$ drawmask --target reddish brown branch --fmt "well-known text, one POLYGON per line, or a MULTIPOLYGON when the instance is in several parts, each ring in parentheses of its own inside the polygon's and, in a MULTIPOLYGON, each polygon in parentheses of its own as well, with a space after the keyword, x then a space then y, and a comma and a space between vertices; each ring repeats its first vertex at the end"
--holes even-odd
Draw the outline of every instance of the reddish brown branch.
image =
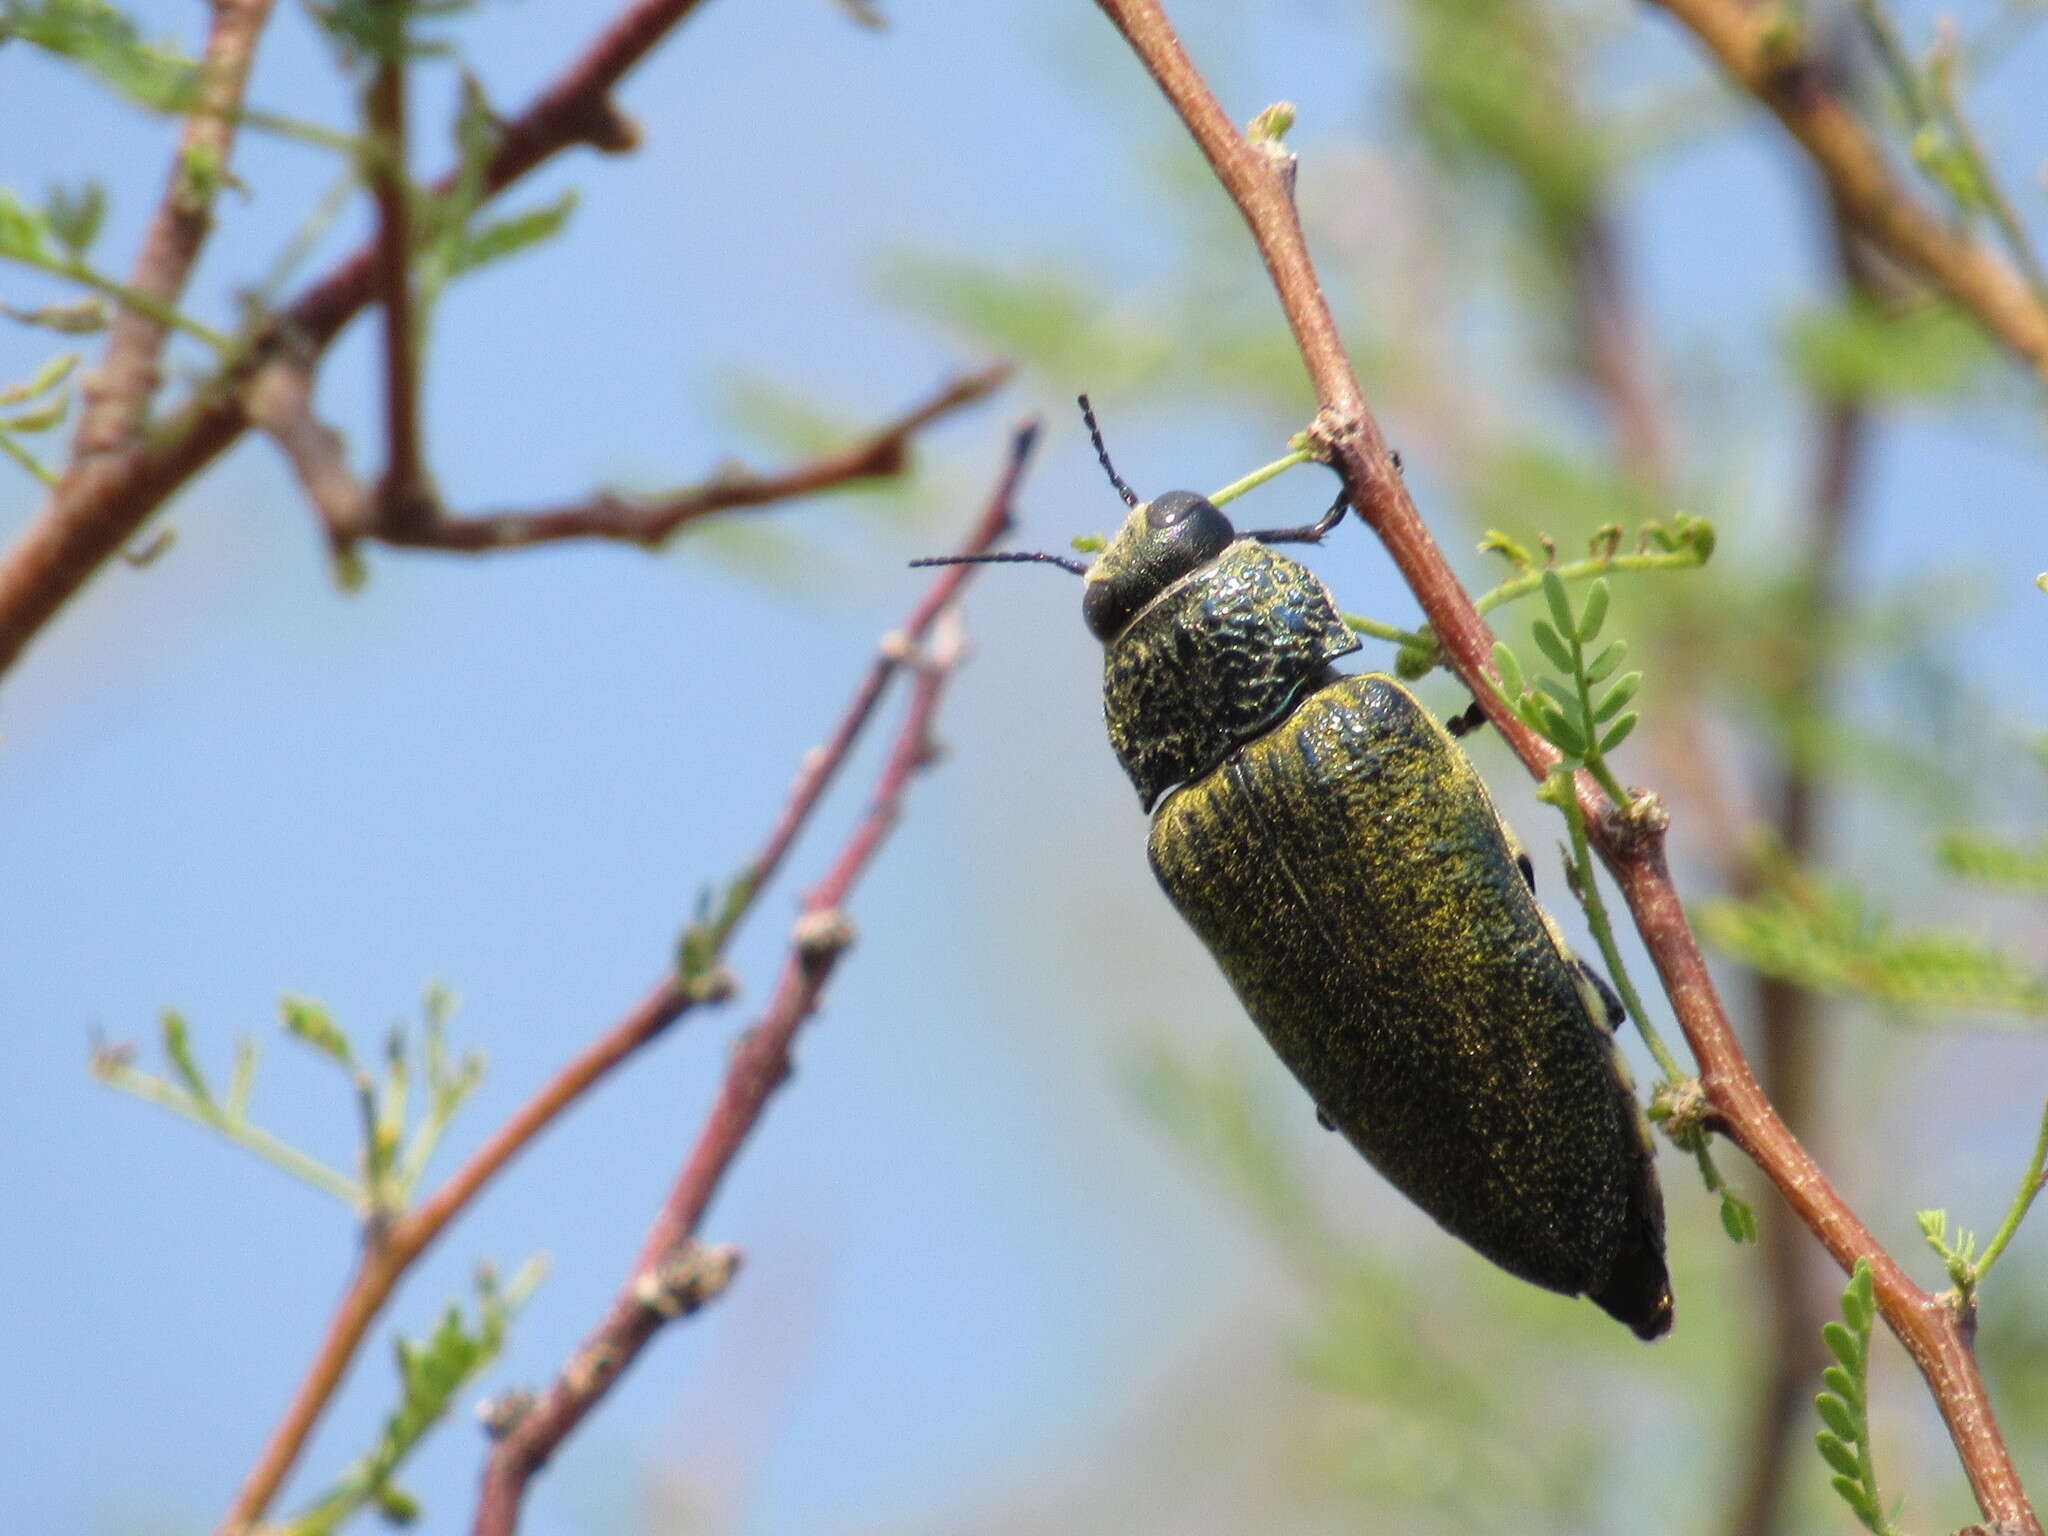
POLYGON ((364 111, 371 132, 372 158, 370 185, 377 212, 377 278, 382 321, 387 467, 378 492, 385 523, 397 528, 425 521, 432 513, 421 442, 417 343, 411 269, 412 249, 405 38, 402 11, 395 11, 389 54, 377 60, 364 111))
POLYGON ((1737 85, 1768 107, 1812 159, 1849 221, 1873 245, 1945 293, 2044 378, 2048 380, 2048 311, 2040 294, 1988 247, 1933 214, 1894 174, 1884 150, 1834 90, 1795 23, 1778 7, 1737 0, 1654 0, 1707 46, 1737 85))
POLYGON ((936 420, 993 392, 1009 375, 1009 365, 1000 364, 953 379, 899 417, 843 448, 776 473, 726 472, 706 484, 653 499, 631 500, 605 491, 581 503, 527 511, 458 515, 439 512, 429 496, 413 498, 400 517, 382 493, 374 493, 348 471, 343 440, 313 414, 309 366, 303 359, 280 356, 261 373, 248 392, 248 414, 280 447, 323 523, 331 544, 340 552, 364 538, 404 547, 483 553, 580 538, 600 538, 658 546, 690 522, 724 511, 769 505, 900 472, 907 464, 909 438, 936 420))
MULTIPOLYGON (((1862 1257, 1871 1262, 1880 1310, 1926 1378, 1986 1518, 2027 1536, 2042 1536, 1992 1412, 1967 1341, 1949 1307, 1911 1281, 1866 1229, 1784 1124, 1757 1083, 1725 1013, 1664 861, 1664 811, 1648 796, 1624 815, 1609 807, 1584 773, 1578 790, 1604 861, 1622 891, 1699 1065, 1715 1122, 1758 1164, 1845 1270, 1862 1257)), ((1492 637, 1422 522, 1388 456, 1330 317, 1291 198, 1291 168, 1271 146, 1254 144, 1234 127, 1192 64, 1156 0, 1097 0, 1163 90, 1243 216, 1264 259, 1322 405, 1316 434, 1353 491, 1358 512, 1377 534, 1422 607, 1451 664, 1532 774, 1546 777, 1558 755, 1510 714, 1490 683, 1492 637)), ((1844 206, 1857 215, 1863 204, 1845 195, 1844 206)), ((1675 0, 1691 8, 1714 0, 1675 0)))
POLYGON ((1009 375, 1009 365, 1000 364, 955 379, 892 422, 844 448, 777 473, 759 474, 743 470, 723 473, 703 485, 641 501, 605 491, 587 500, 550 508, 462 515, 433 512, 412 525, 387 520, 369 532, 383 542, 403 546, 479 553, 574 539, 600 538, 658 546, 687 524, 715 513, 782 502, 861 481, 901 473, 907 462, 908 439, 931 422, 994 391, 1009 375))
MULTIPOLYGON (((250 423, 240 391, 284 337, 317 357, 376 293, 379 256, 374 240, 340 262, 254 337, 242 364, 205 386, 159 430, 115 453, 79 459, 30 525, 0 560, 0 674, 9 668, 44 625, 176 490, 235 441, 250 423)), ((482 177, 484 195, 493 196, 568 146, 584 143, 611 153, 633 148, 637 133, 611 102, 609 93, 667 32, 697 9, 702 0, 633 0, 526 110, 506 123, 482 177)), ((455 188, 455 171, 435 184, 432 195, 445 196, 455 188)), ((269 8, 243 0, 245 11, 269 8)))
MULTIPOLYGON (((213 0, 210 26, 199 68, 197 99, 185 119, 164 194, 144 236, 129 287, 167 307, 176 307, 212 225, 212 201, 229 164, 235 136, 237 113, 262 34, 275 0, 213 0)), ((162 321, 125 306, 115 313, 102 363, 85 385, 81 412, 74 439, 72 477, 89 461, 128 447, 139 432, 161 381, 159 361, 169 333, 162 321)))
MULTIPOLYGON (((503 1168, 596 1084, 697 1004, 727 996, 730 982, 715 969, 689 989, 673 974, 658 981, 635 1007, 566 1064, 431 1195, 389 1225, 368 1247, 296 1392, 218 1528, 219 1536, 242 1536, 262 1519, 396 1285, 423 1253, 503 1168)), ((945 569, 906 617, 903 627, 882 646, 825 743, 807 758, 779 817, 741 876, 744 894, 725 924, 728 938, 785 856, 874 713, 889 682, 924 639, 973 567, 961 566, 945 569)), ((1028 423, 1015 432, 1004 474, 959 553, 982 554, 1010 528, 1010 503, 1037 435, 1028 423)))
POLYGON ((497 1443, 485 1468, 474 1527, 477 1536, 507 1536, 517 1528, 522 1500, 530 1482, 677 1311, 658 1302, 669 1290, 662 1273, 699 1253, 694 1234, 712 1196, 776 1089, 788 1078, 795 1034, 818 1007, 826 983, 854 935, 839 908, 897 818, 907 780, 930 758, 930 723, 946 679, 957 660, 957 647, 941 646, 922 669, 907 717, 865 817, 824 882, 806 896, 778 988, 759 1020, 742 1036, 713 1107, 674 1187, 650 1227, 639 1257, 604 1316, 551 1385, 531 1403, 497 1443))
MULTIPOLYGON (((867 810, 824 879, 806 895, 782 977, 762 1018, 743 1036, 693 1149, 650 1227, 629 1276, 601 1319, 549 1388, 521 1409, 494 1447, 484 1473, 474 1528, 478 1536, 507 1536, 516 1529, 526 1488, 668 1320, 695 1307, 674 1305, 671 1275, 696 1273, 706 1252, 694 1239, 704 1213, 774 1092, 788 1077, 794 1037, 816 1009, 827 979, 853 937, 841 908, 898 818, 907 783, 931 756, 930 720, 960 654, 958 637, 942 634, 922 660, 913 698, 867 810)), ((842 761, 849 728, 857 728, 890 669, 905 663, 917 638, 932 628, 973 568, 956 566, 943 571, 900 634, 884 644, 878 664, 826 753, 842 761)), ((1008 506, 1036 431, 1028 426, 1017 434, 1009 464, 965 553, 984 548, 1008 522, 1008 506)), ((792 808, 812 804, 824 781, 813 771, 801 781, 792 808)), ((772 869, 789 843, 780 827, 755 870, 772 869)))

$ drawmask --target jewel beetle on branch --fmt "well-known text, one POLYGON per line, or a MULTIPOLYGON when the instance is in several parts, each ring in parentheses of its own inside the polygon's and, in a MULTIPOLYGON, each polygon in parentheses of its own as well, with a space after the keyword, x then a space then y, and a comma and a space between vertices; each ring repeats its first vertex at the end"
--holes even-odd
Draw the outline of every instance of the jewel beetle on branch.
POLYGON ((1210 500, 1177 490, 1142 503, 1115 473, 1085 397, 1080 401, 1099 459, 1130 514, 1092 565, 1045 554, 997 554, 979 560, 1045 562, 1084 576, 1083 619, 1105 647, 1104 707, 1110 742, 1152 818, 1148 852, 1159 883, 1211 954, 1262 1034, 1312 1098, 1318 1116, 1445 1229, 1512 1274, 1556 1292, 1585 1295, 1647 1340, 1670 1330, 1673 1304, 1664 1258, 1664 1213, 1647 1125, 1612 1037, 1622 1011, 1603 981, 1571 952, 1533 893, 1533 874, 1472 765, 1436 719, 1395 679, 1379 673, 1340 675, 1332 664, 1360 647, 1319 577, 1271 545, 1321 540, 1348 507, 1343 495, 1316 524, 1240 534, 1210 500))

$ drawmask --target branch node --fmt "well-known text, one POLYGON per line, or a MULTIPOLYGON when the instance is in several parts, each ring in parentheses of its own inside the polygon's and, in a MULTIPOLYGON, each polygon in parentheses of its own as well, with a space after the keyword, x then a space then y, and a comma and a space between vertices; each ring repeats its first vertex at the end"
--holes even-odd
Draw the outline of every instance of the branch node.
POLYGON ((739 990, 738 980, 732 971, 722 964, 718 964, 689 979, 686 990, 690 1003, 698 1005, 716 1005, 730 1000, 739 990))
POLYGON ((841 909, 830 907, 801 915, 792 929, 792 941, 798 960, 807 971, 814 973, 830 966, 855 941, 855 928, 841 909))
POLYGON ((734 1278, 742 1261, 741 1249, 727 1244, 704 1245, 688 1238, 667 1253, 636 1280, 634 1287, 635 1301, 665 1321, 691 1314, 721 1294, 734 1278))
POLYGON ((495 1442, 503 1440, 512 1433, 531 1410, 538 1399, 536 1394, 528 1388, 514 1387, 487 1398, 478 1405, 476 1412, 478 1420, 488 1438, 495 1442))
POLYGON ((1704 1144, 1713 1110, 1710 1099, 1699 1077, 1687 1077, 1677 1081, 1658 1084, 1653 1094, 1648 1118, 1660 1125, 1669 1140, 1680 1149, 1690 1152, 1704 1144))
POLYGON ((600 1394, 623 1363, 620 1351, 610 1344, 601 1342, 580 1350, 562 1372, 562 1383, 573 1397, 580 1400, 594 1397, 600 1394))

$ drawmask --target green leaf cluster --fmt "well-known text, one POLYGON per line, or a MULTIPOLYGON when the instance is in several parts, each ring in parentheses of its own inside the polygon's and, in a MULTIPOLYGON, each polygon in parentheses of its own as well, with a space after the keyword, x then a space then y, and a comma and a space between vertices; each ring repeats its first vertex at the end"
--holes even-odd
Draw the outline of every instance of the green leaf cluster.
POLYGON ((1874 900, 1847 883, 1781 869, 1774 872, 1763 890, 1751 898, 1715 900, 1701 905, 1695 916, 1701 932, 1712 943, 1760 973, 1824 994, 1860 998, 1923 1014, 1935 1011, 2007 1014, 2029 1019, 2048 1017, 2048 980, 1971 933, 1900 929, 1874 900))
POLYGON ((0 15, 0 42, 15 38, 72 62, 132 102, 156 111, 185 112, 199 104, 200 66, 171 45, 146 42, 135 23, 122 11, 105 0, 10 0, 0 15))
POLYGON ((1877 402, 1952 396, 1993 363, 1996 356, 1976 325, 1947 305, 1931 303, 1903 310, 1860 297, 1832 309, 1809 311, 1791 320, 1784 343, 1792 366, 1811 388, 1831 400, 1877 402))
POLYGON ((1609 613, 1610 591, 1605 578, 1593 581, 1582 606, 1575 612, 1564 579, 1554 570, 1544 571, 1540 583, 1550 615, 1531 626, 1531 639, 1559 675, 1538 677, 1531 688, 1519 660, 1505 643, 1497 643, 1493 655, 1503 697, 1521 720, 1557 747, 1571 769, 1583 765, 1598 778, 1617 807, 1630 800, 1605 760, 1630 735, 1641 717, 1627 707, 1643 682, 1640 670, 1617 674, 1628 648, 1623 641, 1611 641, 1589 656, 1588 648, 1599 638, 1609 613))
POLYGON ((350 1037, 323 1007, 308 999, 287 996, 280 1007, 285 1034, 342 1071, 350 1084, 361 1130, 358 1173, 346 1174, 250 1120, 248 1112, 261 1048, 253 1037, 238 1041, 226 1094, 217 1094, 193 1050, 188 1022, 173 1009, 161 1015, 161 1043, 169 1074, 161 1077, 136 1069, 132 1046, 96 1045, 91 1060, 92 1072, 104 1083, 190 1119, 306 1183, 343 1201, 368 1222, 386 1223, 407 1208, 444 1133, 480 1080, 484 1062, 479 1052, 450 1057, 445 1025, 455 1003, 451 994, 436 984, 426 991, 418 1050, 409 1048, 404 1030, 394 1027, 385 1040, 381 1071, 364 1065, 350 1037), (411 1107, 415 1076, 425 1088, 425 1104, 415 1119, 411 1107))
POLYGON ((310 1506, 278 1527, 285 1536, 327 1536, 362 1508, 372 1508, 390 1524, 409 1525, 422 1513, 417 1499, 394 1480, 402 1464, 455 1403, 460 1393, 496 1359, 503 1347, 510 1322, 545 1274, 545 1263, 530 1259, 503 1288, 492 1269, 485 1267, 477 1276, 477 1319, 471 1325, 459 1306, 451 1303, 426 1338, 417 1342, 400 1336, 394 1342, 400 1394, 398 1405, 388 1414, 373 1445, 310 1506))
POLYGON ((1825 1427, 1816 1433, 1816 1446, 1832 1473, 1832 1486, 1873 1536, 1900 1536, 1886 1518, 1879 1497, 1871 1448, 1868 1415, 1869 1352, 1875 1315, 1873 1279, 1868 1259, 1859 1259, 1841 1300, 1844 1321, 1824 1324, 1823 1339, 1836 1364, 1823 1371, 1826 1390, 1816 1396, 1815 1407, 1825 1427))

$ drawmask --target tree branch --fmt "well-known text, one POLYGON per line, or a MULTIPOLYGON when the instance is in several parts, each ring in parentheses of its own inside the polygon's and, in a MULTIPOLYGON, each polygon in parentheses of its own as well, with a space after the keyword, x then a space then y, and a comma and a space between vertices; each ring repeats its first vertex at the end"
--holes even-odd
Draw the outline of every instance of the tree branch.
POLYGON ((1010 364, 1003 363, 956 377, 900 416, 845 447, 776 473, 726 472, 701 485, 652 499, 634 499, 607 492, 556 507, 462 515, 441 512, 428 492, 397 507, 389 499, 390 479, 374 492, 349 472, 342 438, 313 414, 309 362, 279 355, 253 383, 246 404, 251 420, 281 448, 318 515, 337 554, 364 538, 394 546, 471 553, 487 553, 575 539, 598 538, 658 547, 687 524, 722 511, 770 505, 904 470, 909 438, 942 416, 988 396, 1010 376, 1010 364))
POLYGON ((421 444, 417 340, 411 270, 412 258, 405 28, 402 1, 383 0, 393 19, 389 51, 377 60, 366 100, 366 117, 371 133, 371 190, 377 210, 377 274, 383 338, 387 463, 378 498, 388 524, 400 528, 431 519, 432 509, 421 444))
POLYGON ((524 1408, 493 1449, 485 1468, 474 1527, 476 1536, 509 1536, 517 1527, 525 1493, 532 1480, 671 1318, 695 1310, 696 1290, 688 1287, 678 1306, 676 1276, 688 1276, 701 1266, 702 1255, 731 1252, 699 1247, 694 1235, 716 1189, 764 1112, 768 1100, 789 1076, 792 1046, 799 1029, 817 1009, 826 984, 854 934, 840 908, 898 817, 907 782, 932 759, 931 721, 943 690, 962 653, 956 627, 949 626, 921 667, 909 709, 867 811, 825 879, 805 897, 777 990, 758 1022, 743 1034, 716 1100, 673 1188, 651 1225, 628 1278, 597 1325, 546 1391, 524 1408))
MULTIPOLYGON (((957 636, 941 635, 921 663, 917 689, 868 810, 823 881, 806 896, 778 989, 759 1022, 743 1036, 694 1149, 650 1227, 628 1279, 601 1320, 546 1393, 519 1408, 516 1421, 504 1427, 484 1472, 475 1525, 477 1536, 507 1536, 516 1528, 527 1485, 667 1321, 695 1306, 673 1307, 674 1275, 694 1273, 706 1252, 693 1237, 714 1192, 788 1071, 791 1046, 853 934, 839 910, 897 818, 908 781, 931 757, 930 718, 961 653, 957 636)), ((844 760, 860 727, 871 714, 890 675, 913 659, 975 568, 969 565, 945 566, 900 630, 889 635, 841 723, 801 777, 786 813, 742 878, 756 892, 783 859, 803 816, 822 794, 829 769, 844 760)), ((986 551, 1010 527, 1010 507, 1036 438, 1036 423, 1026 423, 1014 434, 1006 466, 961 554, 986 551)))
MULTIPOLYGON (((1772 1179, 1800 1219, 1847 1271, 1860 1256, 1871 1261, 1880 1309, 1928 1382, 1986 1518, 2029 1536, 2041 1534, 1987 1400, 1973 1356, 1951 1310, 1917 1286, 1878 1244, 1777 1115, 1740 1048, 1666 866, 1663 846, 1668 817, 1652 795, 1624 809, 1611 808, 1583 772, 1576 788, 1604 862, 1621 889, 1701 1069, 1713 1120, 1772 1179)), ((1389 457, 1331 320, 1292 201, 1292 158, 1271 143, 1253 142, 1235 128, 1191 62, 1157 0, 1098 0, 1172 104, 1253 233, 1322 404, 1314 432, 1353 491, 1356 507, 1393 559, 1443 645, 1447 660, 1534 777, 1546 777, 1558 754, 1515 719, 1491 681, 1491 634, 1426 529, 1389 457)), ((1693 9, 1709 0, 1675 0, 1693 9)))
MULTIPOLYGON (((13 665, 27 644, 95 572, 126 545, 145 520, 187 481, 235 441, 250 423, 240 391, 284 338, 316 357, 376 293, 379 256, 374 240, 340 262, 252 338, 241 362, 197 389, 188 403, 150 437, 114 453, 79 461, 0 562, 0 674, 13 665)), ((637 144, 637 131, 609 100, 612 89, 668 31, 695 11, 702 0, 633 0, 534 102, 505 124, 482 178, 485 197, 495 195, 567 147, 585 143, 605 152, 624 152, 637 144)), ((445 196, 455 188, 455 171, 434 184, 432 195, 445 196)))
MULTIPOLYGON (((714 964, 689 983, 675 972, 664 977, 618 1022, 578 1053, 431 1195, 367 1240, 363 1260, 328 1325, 302 1381, 219 1526, 216 1536, 246 1536, 267 1511, 396 1285, 436 1239, 504 1167, 605 1076, 663 1033, 692 1007, 729 996, 731 981, 714 964)), ((772 829, 733 885, 737 896, 720 920, 719 949, 745 918, 856 744, 892 679, 917 651, 974 567, 954 566, 944 569, 897 630, 884 642, 824 745, 808 756, 772 829)), ((1035 423, 1015 430, 1004 474, 958 553, 979 554, 993 546, 1011 526, 1011 502, 1037 437, 1035 423)))
POLYGON ((128 288, 154 302, 155 314, 130 305, 117 308, 100 368, 85 382, 82 407, 73 442, 73 476, 90 460, 128 447, 140 430, 161 381, 159 360, 170 331, 162 313, 174 311, 212 226, 213 201, 231 157, 240 103, 274 0, 213 0, 211 22, 200 65, 198 96, 186 116, 164 194, 145 234, 128 288))
POLYGON ((1849 220, 1873 245, 1941 290, 2048 381, 2048 310, 2041 295, 1990 248, 1939 220, 1893 173, 1882 147, 1828 84, 1821 63, 1781 9, 1737 0, 1652 0, 1706 45, 1738 87, 1768 107, 1811 158, 1849 220))

